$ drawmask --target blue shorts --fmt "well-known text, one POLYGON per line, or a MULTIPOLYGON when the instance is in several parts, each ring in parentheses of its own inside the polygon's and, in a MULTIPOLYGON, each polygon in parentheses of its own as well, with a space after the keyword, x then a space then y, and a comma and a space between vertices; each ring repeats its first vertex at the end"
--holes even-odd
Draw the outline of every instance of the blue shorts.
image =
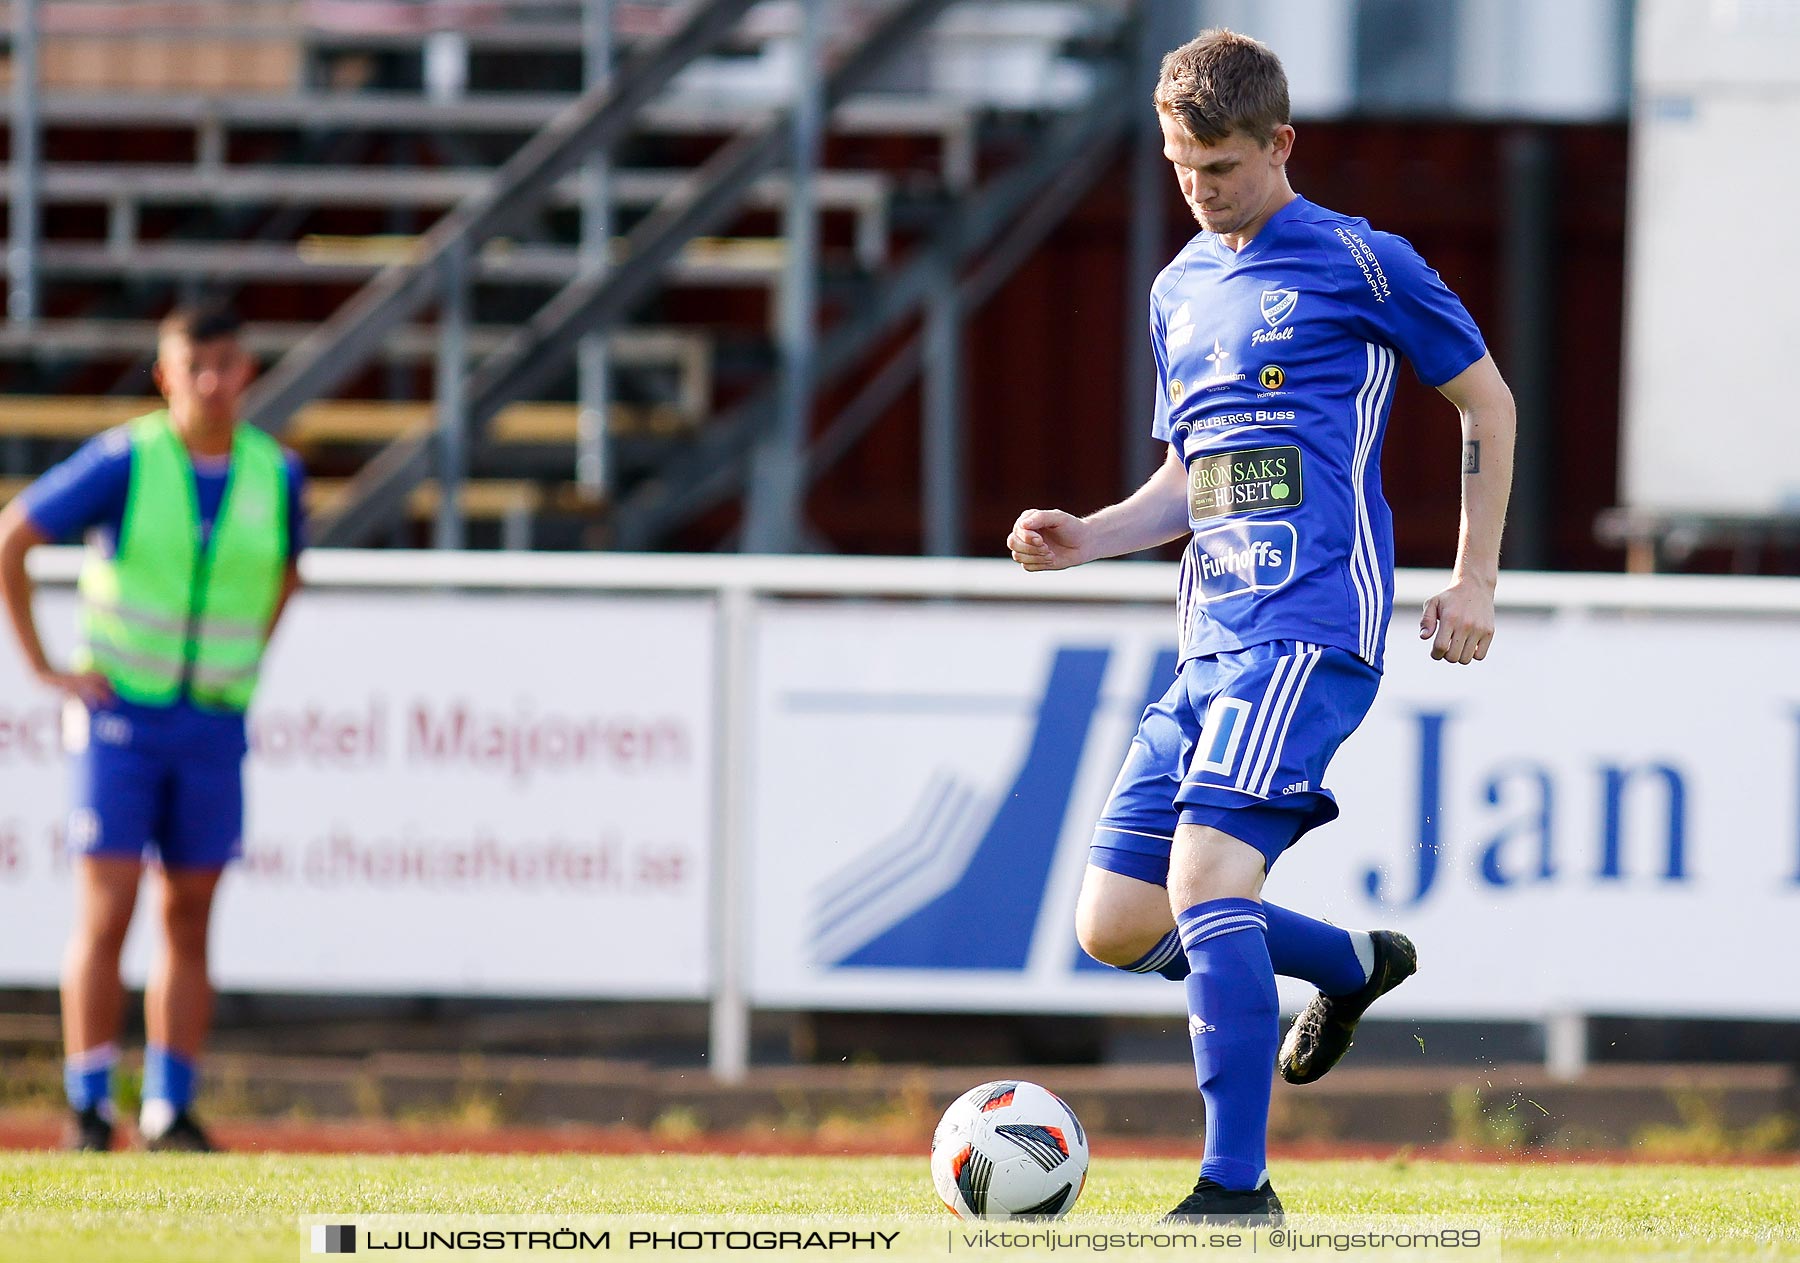
POLYGON ((206 714, 183 707, 155 708, 129 706, 93 712, 71 703, 65 722, 74 783, 65 844, 72 855, 143 859, 153 856, 170 869, 218 869, 241 856, 244 812, 242 769, 244 753, 242 717, 206 714))
POLYGON ((1337 817, 1339 807, 1322 780, 1331 757, 1369 711, 1379 686, 1379 673, 1353 654, 1337 648, 1294 641, 1277 641, 1187 661, 1164 697, 1147 709, 1095 831, 1089 859, 1095 866, 1160 885, 1166 884, 1172 840, 1178 824, 1207 825, 1257 848, 1269 867, 1302 834, 1337 817))

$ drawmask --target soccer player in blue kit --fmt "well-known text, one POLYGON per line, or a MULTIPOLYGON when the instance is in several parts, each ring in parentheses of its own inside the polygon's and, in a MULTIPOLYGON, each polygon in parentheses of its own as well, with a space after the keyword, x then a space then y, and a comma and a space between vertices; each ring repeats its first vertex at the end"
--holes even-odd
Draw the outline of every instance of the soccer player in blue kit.
POLYGON ((1184 980, 1207 1138, 1198 1183, 1171 1213, 1172 1220, 1276 1220, 1283 1211, 1266 1172, 1266 1130, 1274 1070, 1295 1084, 1316 1081, 1345 1053, 1364 1010, 1416 970, 1414 947, 1400 933, 1347 931, 1260 899, 1268 867, 1302 835, 1339 814, 1323 776, 1331 756, 1367 713, 1377 691, 1393 597, 1392 521, 1379 481, 1381 442, 1400 356, 1461 413, 1463 511, 1452 584, 1426 603, 1419 628, 1435 660, 1464 665, 1485 657, 1493 635, 1495 582, 1516 430, 1512 398, 1465 307, 1405 241, 1295 195, 1285 172, 1295 141, 1284 69, 1270 48, 1234 32, 1210 29, 1165 57, 1154 99, 1169 161, 1201 230, 1159 276, 1151 293, 1151 329, 1160 382, 1153 434, 1168 443, 1167 461, 1129 499, 1085 517, 1034 508, 1018 516, 1007 545, 1026 570, 1056 570, 1189 537, 1179 578, 1180 673, 1165 697, 1147 710, 1096 830, 1076 915, 1079 942, 1100 962, 1184 980), (1306 979, 1320 992, 1280 1042, 1276 974, 1306 979))
POLYGON ((207 942, 214 896, 223 870, 241 851, 243 826, 242 762, 247 751, 245 713, 269 636, 295 587, 303 531, 301 467, 272 438, 237 421, 238 402, 255 372, 234 314, 221 307, 174 311, 160 326, 154 376, 169 406, 93 438, 0 513, 0 596, 29 665, 42 683, 64 694, 76 789, 66 837, 76 886, 76 914, 63 967, 62 994, 71 1148, 103 1151, 113 1147, 111 1080, 124 1002, 119 960, 148 854, 156 856, 155 912, 160 945, 145 990, 146 1047, 139 1133, 151 1149, 206 1151, 215 1147, 192 1113, 199 1055, 212 1019, 207 942), (84 537, 89 546, 81 577, 81 641, 69 670, 50 664, 33 618, 26 554, 37 545, 84 537))

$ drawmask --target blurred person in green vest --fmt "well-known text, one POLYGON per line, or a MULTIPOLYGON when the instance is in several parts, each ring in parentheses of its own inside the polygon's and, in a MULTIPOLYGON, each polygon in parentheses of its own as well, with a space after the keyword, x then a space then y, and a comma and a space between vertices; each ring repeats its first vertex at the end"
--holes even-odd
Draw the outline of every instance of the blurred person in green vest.
POLYGON ((148 862, 158 946, 145 989, 146 1050, 139 1134, 150 1149, 211 1151, 215 1146, 193 1115, 198 1061, 213 1018, 207 939, 215 893, 226 865, 241 854, 244 816, 242 766, 248 747, 245 717, 267 642, 298 581, 297 558, 303 543, 302 470, 268 434, 238 422, 239 403, 255 372, 235 314, 221 306, 179 308, 161 323, 153 376, 168 406, 100 434, 45 474, 0 514, 0 596, 29 668, 45 686, 66 695, 65 734, 75 778, 65 841, 73 863, 77 908, 61 977, 70 1148, 107 1151, 113 1144, 112 1076, 125 1004, 119 959, 148 862), (77 647, 66 667, 51 663, 35 622, 26 554, 41 544, 85 540, 77 647))

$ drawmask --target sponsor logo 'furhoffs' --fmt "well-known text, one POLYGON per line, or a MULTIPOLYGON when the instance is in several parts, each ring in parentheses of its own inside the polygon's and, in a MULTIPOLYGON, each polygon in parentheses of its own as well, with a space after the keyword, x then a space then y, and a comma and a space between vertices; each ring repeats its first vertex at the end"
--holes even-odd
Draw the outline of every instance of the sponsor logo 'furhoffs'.
POLYGON ((1254 592, 1263 592, 1283 587, 1294 577, 1298 536, 1293 524, 1283 521, 1228 523, 1195 535, 1184 563, 1184 588, 1193 592, 1196 600, 1203 604, 1254 592))
POLYGON ((1226 547, 1218 551, 1201 554, 1199 561, 1202 579, 1211 579, 1233 574, 1251 579, 1262 570, 1282 567, 1286 562, 1279 542, 1265 538, 1249 542, 1240 548, 1226 547))

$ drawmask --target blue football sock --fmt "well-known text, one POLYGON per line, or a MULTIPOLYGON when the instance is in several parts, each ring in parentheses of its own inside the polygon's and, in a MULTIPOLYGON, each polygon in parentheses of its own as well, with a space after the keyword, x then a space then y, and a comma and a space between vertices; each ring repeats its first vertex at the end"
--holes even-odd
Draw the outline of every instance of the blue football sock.
POLYGON ((186 1109, 194 1100, 198 1070, 195 1064, 163 1046, 149 1045, 146 1050, 144 1065, 143 1096, 144 1101, 166 1101, 176 1113, 186 1109))
POLYGON ((1172 929, 1148 952, 1137 960, 1120 968, 1127 972, 1144 973, 1157 973, 1174 981, 1180 981, 1188 976, 1190 969, 1181 941, 1179 931, 1172 929))
POLYGON ((1190 1029, 1198 1083, 1205 1107, 1206 1139, 1201 1175, 1233 1191, 1258 1188, 1266 1179, 1267 1124, 1279 1029, 1275 976, 1267 946, 1263 905, 1254 899, 1224 898, 1199 903, 1176 918, 1192 971, 1186 982, 1190 1029))
POLYGON ((65 1089, 69 1105, 78 1112, 98 1105, 110 1105, 111 1090, 110 1085, 112 1071, 118 1059, 118 1046, 110 1042, 65 1057, 64 1074, 65 1089))
POLYGON ((1373 967, 1373 944, 1367 932, 1346 930, 1266 902, 1268 951, 1276 974, 1309 981, 1326 995, 1342 995, 1360 990, 1367 982, 1373 967))

